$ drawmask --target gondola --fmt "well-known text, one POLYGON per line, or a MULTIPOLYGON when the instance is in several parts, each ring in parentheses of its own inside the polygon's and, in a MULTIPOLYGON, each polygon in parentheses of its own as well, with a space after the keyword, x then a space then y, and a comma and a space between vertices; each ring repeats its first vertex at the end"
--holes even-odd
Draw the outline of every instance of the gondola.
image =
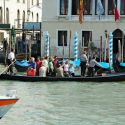
POLYGON ((73 82, 71 81, 82 82, 112 82, 125 81, 125 74, 124 72, 122 73, 115 73, 107 74, 103 76, 86 77, 77 76, 73 77, 51 77, 49 76, 45 77, 33 76, 35 77, 31 76, 17 75, 2 74, 0 75, 0 79, 3 80, 10 80, 17 81, 32 82, 37 82, 46 81, 50 82, 48 81, 53 82, 66 81, 73 82))
POLYGON ((0 120, 12 107, 19 99, 20 98, 18 98, 14 95, 9 95, 9 94, 5 96, 0 96, 0 120))

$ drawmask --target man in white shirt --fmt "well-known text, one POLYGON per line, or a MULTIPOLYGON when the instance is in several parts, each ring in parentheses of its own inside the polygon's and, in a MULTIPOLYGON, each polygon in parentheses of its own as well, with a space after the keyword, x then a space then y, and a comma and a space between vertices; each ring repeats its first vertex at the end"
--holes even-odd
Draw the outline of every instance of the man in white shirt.
POLYGON ((85 76, 86 69, 86 65, 88 61, 87 54, 86 56, 86 51, 84 51, 81 56, 80 59, 81 64, 80 62, 81 70, 81 76, 85 76))
POLYGON ((12 64, 15 58, 14 50, 12 48, 11 51, 8 55, 8 60, 7 60, 9 68, 8 69, 8 73, 9 71, 12 75, 13 71, 13 64, 12 64))
POLYGON ((100 67, 102 66, 96 61, 96 57, 95 56, 90 60, 88 70, 88 76, 89 76, 93 77, 95 73, 94 70, 96 69, 94 69, 96 64, 97 65, 100 67))

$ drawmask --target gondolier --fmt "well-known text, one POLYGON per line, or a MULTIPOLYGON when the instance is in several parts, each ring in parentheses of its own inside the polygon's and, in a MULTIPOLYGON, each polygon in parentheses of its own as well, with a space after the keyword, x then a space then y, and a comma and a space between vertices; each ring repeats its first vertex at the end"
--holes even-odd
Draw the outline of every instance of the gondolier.
POLYGON ((81 76, 84 76, 86 71, 86 65, 88 61, 88 59, 86 55, 86 51, 84 51, 80 58, 81 64, 80 62, 81 70, 81 76))
POLYGON ((96 61, 96 57, 95 56, 90 60, 88 68, 88 76, 93 77, 95 73, 95 69, 94 69, 96 64, 97 65, 100 67, 102 66, 96 61))
POLYGON ((7 59, 7 62, 9 67, 8 67, 8 72, 10 72, 11 75, 13 73, 13 64, 12 63, 13 63, 13 61, 15 60, 15 54, 14 54, 14 50, 13 49, 11 49, 11 52, 8 54, 8 59, 7 59), (11 64, 12 64, 12 65, 11 64))

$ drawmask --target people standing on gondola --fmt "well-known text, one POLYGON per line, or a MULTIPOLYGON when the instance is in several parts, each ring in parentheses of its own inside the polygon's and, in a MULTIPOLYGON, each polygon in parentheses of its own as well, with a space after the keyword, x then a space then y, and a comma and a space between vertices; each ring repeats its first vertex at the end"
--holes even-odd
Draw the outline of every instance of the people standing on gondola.
POLYGON ((34 57, 30 57, 29 60, 29 68, 28 72, 32 71, 33 76, 35 76, 36 72, 36 65, 35 58, 34 57))
POLYGON ((67 60, 64 65, 64 76, 69 77, 69 60, 67 60))
POLYGON ((50 57, 48 63, 48 74, 49 76, 53 76, 54 68, 53 63, 53 59, 54 58, 50 57))
POLYGON ((48 66, 48 57, 45 57, 43 61, 42 60, 42 64, 46 67, 47 70, 48 66))
POLYGON ((13 47, 8 55, 7 64, 8 62, 8 72, 10 72, 10 74, 13 74, 13 64, 15 60, 15 55, 13 47))
POLYGON ((100 68, 102 66, 96 61, 96 57, 94 55, 92 59, 90 59, 90 60, 88 68, 88 76, 93 77, 95 73, 95 67, 97 64, 100 68))
POLYGON ((73 64, 70 64, 69 68, 69 72, 70 76, 73 76, 74 78, 75 74, 75 68, 73 64))
POLYGON ((80 59, 81 72, 81 76, 85 76, 86 69, 86 65, 88 61, 88 59, 86 53, 87 55, 86 51, 84 51, 81 56, 80 59))
POLYGON ((53 64, 54 68, 54 76, 56 76, 56 71, 58 64, 58 60, 57 56, 54 56, 53 64))
POLYGON ((39 76, 44 77, 46 77, 47 68, 43 65, 45 64, 41 64, 41 67, 39 69, 39 76))
POLYGON ((42 63, 39 56, 38 58, 37 56, 36 65, 36 75, 39 76, 39 68, 41 67, 41 63, 42 63))
POLYGON ((56 75, 58 77, 64 77, 64 70, 61 64, 57 64, 56 75))

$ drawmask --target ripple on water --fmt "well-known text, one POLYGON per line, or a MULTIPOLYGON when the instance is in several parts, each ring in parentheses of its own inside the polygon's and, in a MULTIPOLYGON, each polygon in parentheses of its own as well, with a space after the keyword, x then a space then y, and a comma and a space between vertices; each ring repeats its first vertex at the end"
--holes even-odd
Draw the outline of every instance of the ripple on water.
POLYGON ((46 83, 30 83, 7 81, 0 81, 1 94, 2 92, 3 94, 6 90, 11 89, 16 89, 19 97, 20 97, 20 99, 17 103, 5 116, 0 122, 1 125, 124 125, 125 121, 124 117, 125 115, 125 84, 115 83, 100 83, 102 84, 96 83, 79 83, 75 82, 71 83, 68 82, 64 84, 63 82, 55 83, 48 82, 46 83))

